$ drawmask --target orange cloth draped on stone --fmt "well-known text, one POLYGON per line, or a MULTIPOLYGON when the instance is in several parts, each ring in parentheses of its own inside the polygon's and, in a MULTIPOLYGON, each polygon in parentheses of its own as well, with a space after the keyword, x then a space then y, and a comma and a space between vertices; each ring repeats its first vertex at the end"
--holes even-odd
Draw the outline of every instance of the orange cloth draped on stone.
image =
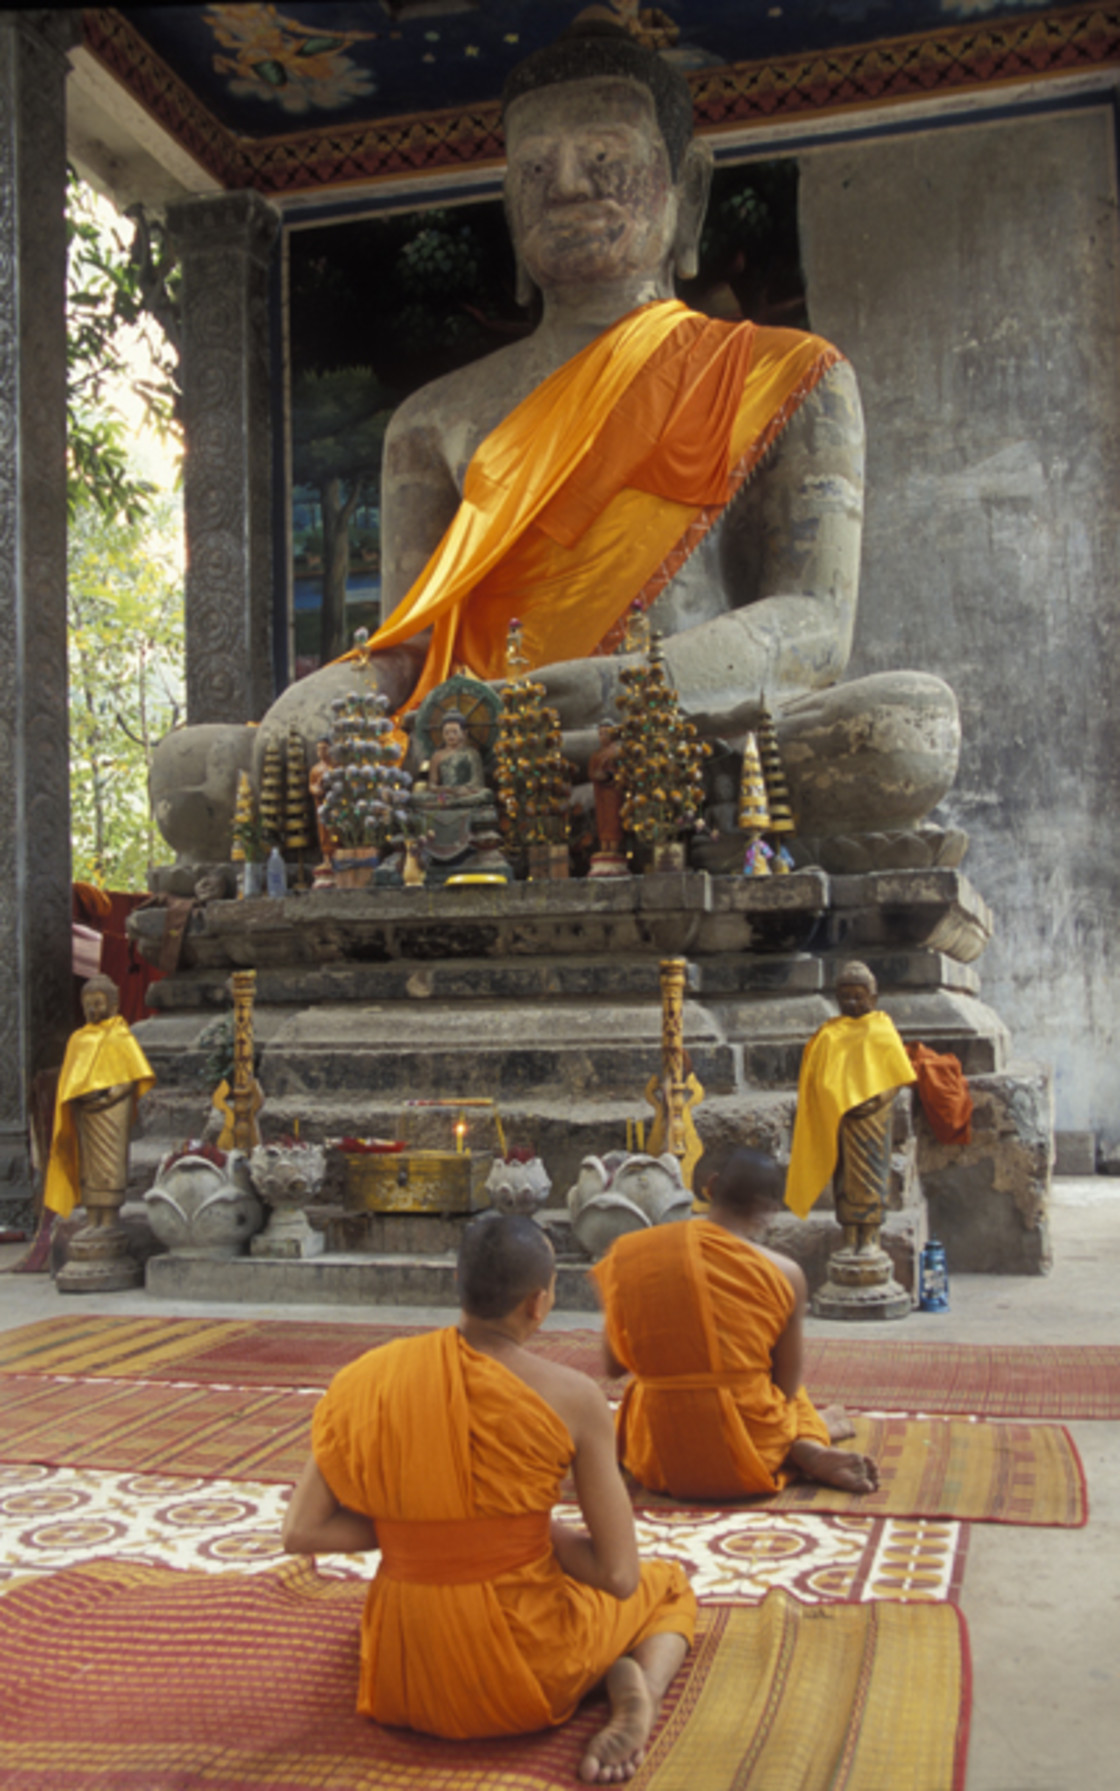
POLYGON ((973 1111, 973 1098, 959 1058, 951 1053, 939 1053, 920 1043, 906 1046, 907 1054, 916 1071, 918 1096, 935 1137, 941 1142, 951 1144, 968 1144, 971 1140, 971 1122, 973 1111))
POLYGON ((487 679, 504 677, 507 628, 515 616, 523 626, 522 644, 532 667, 596 653, 636 598, 652 602, 826 370, 842 357, 829 344, 810 334, 706 318, 674 300, 656 302, 629 314, 545 380, 481 443, 468 466, 459 511, 422 573, 369 645, 374 649, 396 647, 430 626, 433 638, 410 708, 458 668, 487 679))
POLYGON ((604 1307, 607 1340, 615 1356, 635 1377, 626 1387, 617 1422, 620 1458, 640 1484, 682 1498, 722 1499, 778 1491, 790 1476, 782 1469, 792 1444, 802 1436, 828 1443, 828 1430, 803 1388, 791 1402, 772 1380, 771 1351, 793 1314, 795 1299, 790 1281, 762 1251, 711 1222, 698 1218, 621 1236, 593 1271, 604 1307))
POLYGON ((134 1103, 155 1084, 156 1077, 123 1017, 116 1015, 106 1020, 78 1028, 68 1040, 58 1084, 53 1132, 44 1186, 44 1205, 64 1217, 68 1216, 80 1199, 80 1168, 77 1130, 70 1104, 74 1099, 122 1084, 134 1083, 134 1103))
POLYGON ((825 1022, 807 1043, 802 1056, 790 1163, 787 1173, 785 1203, 796 1215, 805 1217, 832 1177, 838 1157, 839 1124, 845 1113, 889 1089, 914 1083, 916 1074, 893 1022, 887 1014, 874 1010, 860 1017, 844 1016, 825 1022))
POLYGON ((566 1425, 543 1399, 503 1365, 469 1347, 456 1328, 450 1328, 372 1350, 340 1372, 314 1413, 312 1442, 316 1463, 338 1502, 386 1526, 383 1559, 364 1606, 358 1709, 379 1721, 453 1738, 524 1732, 563 1722, 610 1665, 643 1637, 666 1631, 692 1636, 696 1602, 678 1565, 656 1561, 643 1563, 639 1591, 623 1601, 567 1577, 550 1548, 549 1514, 575 1449, 566 1425), (436 1578, 440 1551, 448 1552, 447 1578, 436 1578))

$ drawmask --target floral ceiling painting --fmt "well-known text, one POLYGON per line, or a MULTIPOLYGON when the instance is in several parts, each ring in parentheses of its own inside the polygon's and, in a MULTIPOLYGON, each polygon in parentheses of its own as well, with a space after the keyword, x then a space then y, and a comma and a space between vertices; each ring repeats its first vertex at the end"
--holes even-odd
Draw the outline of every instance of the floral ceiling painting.
POLYGON ((655 47, 689 74, 727 66, 857 48, 871 43, 1038 14, 1046 0, 755 0, 672 0, 661 6, 643 6, 636 0, 605 0, 589 7, 574 0, 368 0, 367 4, 229 4, 119 8, 135 30, 226 127, 240 135, 261 136, 329 118, 340 123, 479 106, 495 101, 508 70, 519 58, 553 39, 579 15, 610 19, 655 47))

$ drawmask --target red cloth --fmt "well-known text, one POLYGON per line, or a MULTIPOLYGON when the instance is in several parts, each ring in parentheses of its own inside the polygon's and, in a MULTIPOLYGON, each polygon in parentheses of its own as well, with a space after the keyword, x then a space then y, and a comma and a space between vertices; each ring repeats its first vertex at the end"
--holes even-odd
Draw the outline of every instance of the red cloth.
POLYGON ((917 1092, 934 1135, 941 1142, 949 1144, 967 1144, 971 1142, 972 1096, 959 1059, 951 1053, 938 1053, 921 1043, 905 1046, 917 1076, 917 1092))
MULTIPOLYGON (((161 973, 143 959, 126 935, 126 920, 133 909, 150 900, 149 895, 126 892, 105 892, 85 883, 74 883, 72 894, 72 915, 74 920, 99 929, 102 933, 101 972, 115 983, 120 993, 120 1014, 130 1024, 148 1016, 151 1011, 146 1000, 149 985, 160 978, 161 973)), ((80 987, 75 984, 75 1014, 78 1025, 84 1022, 80 1006, 80 987)))

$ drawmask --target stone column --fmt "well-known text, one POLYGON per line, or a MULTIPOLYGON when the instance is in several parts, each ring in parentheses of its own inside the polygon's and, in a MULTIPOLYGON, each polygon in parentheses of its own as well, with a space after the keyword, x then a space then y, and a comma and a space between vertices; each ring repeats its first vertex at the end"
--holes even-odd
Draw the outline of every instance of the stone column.
POLYGON ((28 1126, 30 1082, 36 1071, 59 1065, 73 1023, 70 953, 70 866, 66 607, 65 52, 77 38, 77 13, 22 10, 0 14, 0 1223, 26 1216, 30 1193, 28 1126))
POLYGON ((279 222, 278 212, 250 191, 187 200, 168 208, 168 223, 178 250, 183 273, 181 374, 186 451, 184 487, 187 558, 186 597, 186 677, 188 718, 191 724, 259 720, 273 698, 268 268, 279 222))

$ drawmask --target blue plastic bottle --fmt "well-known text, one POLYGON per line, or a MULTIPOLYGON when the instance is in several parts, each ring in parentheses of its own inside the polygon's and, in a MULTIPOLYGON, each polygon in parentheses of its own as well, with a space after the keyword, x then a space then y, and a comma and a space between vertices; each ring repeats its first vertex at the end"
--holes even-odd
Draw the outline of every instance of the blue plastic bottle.
POLYGON ((919 1273, 919 1305, 921 1310, 935 1312, 949 1311, 949 1288, 946 1255, 943 1245, 937 1239, 930 1239, 925 1245, 921 1253, 919 1273))
POLYGON ((285 897, 287 890, 287 869, 283 858, 277 846, 273 846, 267 862, 266 875, 266 885, 267 895, 271 898, 285 897))

